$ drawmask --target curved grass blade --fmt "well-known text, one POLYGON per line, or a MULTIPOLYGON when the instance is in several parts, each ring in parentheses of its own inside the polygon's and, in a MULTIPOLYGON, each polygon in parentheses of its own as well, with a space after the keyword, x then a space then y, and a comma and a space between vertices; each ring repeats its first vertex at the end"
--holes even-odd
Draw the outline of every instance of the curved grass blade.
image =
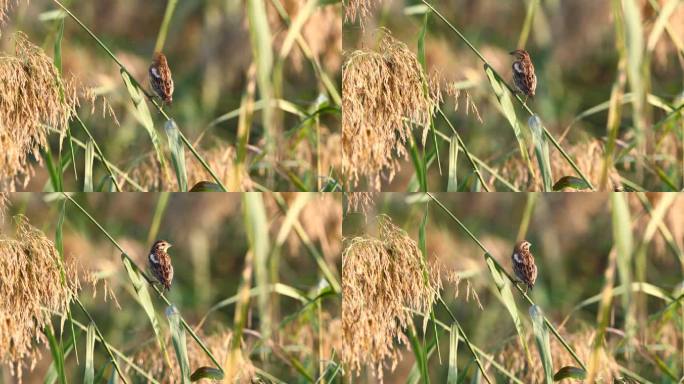
MULTIPOLYGON (((272 39, 264 0, 249 0, 246 5, 248 25, 252 49, 252 53, 256 67, 256 80, 260 95, 264 101, 265 106, 262 112, 262 123, 264 127, 265 141, 265 149, 266 153, 273 153, 274 147, 275 128, 274 119, 274 109, 271 102, 274 96, 272 75, 273 69, 273 55, 271 41, 272 39)), ((269 171, 273 170, 269 167, 269 171)))
POLYGON ((456 384, 458 381, 457 352, 458 354, 458 341, 459 333, 457 324, 453 323, 451 327, 450 336, 450 346, 449 363, 447 380, 447 384, 456 384))
POLYGON ((165 130, 169 142, 169 146, 171 150, 173 167, 175 171, 180 191, 187 192, 188 188, 186 165, 185 159, 184 146, 180 138, 178 127, 173 119, 169 119, 165 124, 165 130))
POLYGON ((586 371, 580 368, 575 367, 571 366, 564 366, 559 371, 554 374, 553 379, 555 381, 560 381, 566 379, 584 380, 586 377, 586 371))
POLYGON ((489 65, 486 63, 484 67, 491 86, 499 102, 501 109, 501 111, 511 126, 515 135, 522 157, 526 163, 531 174, 532 174, 532 168, 529 155, 527 151, 527 144, 523 133, 521 124, 518 121, 517 117, 510 93, 507 87, 502 84, 489 65))
POLYGON ((66 384, 67 382, 65 374, 64 359, 64 353, 60 344, 56 339, 53 333, 51 324, 45 327, 44 332, 47 337, 53 359, 58 377, 61 384, 66 384))
MULTIPOLYGON (((611 193, 612 215, 612 224, 613 240, 617 255, 617 268, 621 284, 627 287, 631 286, 632 277, 633 239, 631 225, 632 221, 627 200, 627 195, 622 193, 611 193)), ((631 340, 634 334, 636 325, 635 310, 632 300, 632 291, 627 289, 622 297, 622 305, 625 317, 625 352, 626 356, 630 356, 633 351, 631 340)))
POLYGON ((201 181, 197 183, 188 191, 191 192, 222 192, 221 188, 218 184, 207 181, 201 181))
POLYGON ((83 380, 84 384, 93 384, 94 380, 94 358, 95 336, 95 329, 94 324, 90 323, 87 330, 86 345, 86 354, 85 367, 84 378, 83 380))
POLYGON ((553 383, 553 367, 548 330, 545 324, 541 308, 536 305, 532 305, 529 309, 529 313, 532 319, 533 327, 537 346, 544 370, 545 374, 545 379, 547 384, 553 383))
POLYGON ((84 177, 84 181, 83 192, 93 192, 93 174, 94 152, 94 147, 93 140, 89 139, 86 144, 85 154, 84 177))
POLYGON ((411 345, 413 350, 423 383, 429 384, 430 382, 427 359, 427 355, 426 351, 421 342, 418 338, 415 331, 415 327, 411 324, 408 329, 408 334, 411 345))
POLYGON ((458 151, 459 153, 458 142, 458 137, 455 135, 453 135, 450 140, 449 153, 449 166, 448 171, 447 192, 455 192, 458 190, 457 173, 458 151))
POLYGON ((121 258, 137 296, 137 300, 144 310, 152 326, 155 336, 167 363, 170 365, 168 354, 162 333, 161 327, 154 308, 147 286, 147 282, 140 274, 136 268, 132 264, 130 260, 122 254, 121 258))
POLYGON ((553 191, 561 191, 567 188, 578 190, 585 190, 590 189, 590 186, 580 178, 572 176, 564 176, 555 183, 552 188, 553 191))
POLYGON ((537 115, 533 115, 528 120, 528 125, 532 133, 532 137, 534 142, 536 158, 541 171, 544 190, 544 192, 552 191, 553 178, 551 168, 548 143, 542 129, 542 123, 540 119, 537 115))
POLYGON ((174 306, 169 306, 166 310, 166 315, 169 322, 170 329, 178 363, 183 384, 190 384, 190 371, 185 334, 185 330, 181 324, 180 319, 180 314, 174 306))
POLYGON ((496 287, 499 292, 501 301, 508 311, 514 324, 519 337, 520 342, 524 349, 527 360, 531 362, 531 357, 528 346, 526 341, 525 334, 520 316, 518 312, 517 308, 510 285, 511 284, 508 278, 500 272, 499 267, 494 261, 490 254, 485 254, 485 258, 491 275, 494 281, 496 287))
POLYGON ((128 92, 135 107, 136 112, 134 114, 136 118, 141 124, 144 127, 150 138, 156 154, 161 169, 165 171, 165 159, 163 154, 159 137, 154 127, 154 124, 148 107, 144 99, 144 94, 137 84, 133 82, 127 71, 121 68, 120 73, 128 92))
POLYGON ((267 339, 271 336, 272 326, 271 309, 269 299, 269 259, 270 245, 268 231, 268 221, 263 199, 263 195, 259 193, 244 193, 243 197, 245 225, 250 248, 250 252, 254 254, 254 261, 255 283, 259 293, 257 300, 260 316, 260 330, 262 337, 267 339))
POLYGON ((217 369, 212 367, 208 367, 204 366, 199 368, 189 377, 192 382, 202 379, 217 380, 223 380, 224 376, 223 372, 217 369))

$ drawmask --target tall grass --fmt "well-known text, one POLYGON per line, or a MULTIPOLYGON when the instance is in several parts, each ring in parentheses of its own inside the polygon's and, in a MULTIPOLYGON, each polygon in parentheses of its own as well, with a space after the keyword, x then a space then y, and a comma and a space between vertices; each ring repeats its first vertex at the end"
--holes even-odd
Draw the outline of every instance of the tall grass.
MULTIPOLYGON (((679 357, 681 338, 678 332, 681 300, 680 271, 667 269, 680 261, 681 251, 671 235, 673 229, 681 236, 681 219, 676 213, 682 197, 676 194, 659 195, 649 200, 646 195, 600 194, 587 201, 568 195, 555 199, 548 195, 508 196, 427 194, 384 194, 374 200, 377 213, 391 215, 393 222, 403 222, 409 233, 417 233, 417 243, 425 252, 427 265, 440 267, 442 279, 453 274, 478 288, 482 309, 468 306, 463 299, 454 300, 446 293, 457 288, 446 282, 441 286, 431 285, 438 296, 430 308, 415 309, 415 302, 399 295, 407 279, 414 289, 430 287, 403 272, 404 280, 388 285, 374 274, 349 267, 359 251, 361 240, 374 241, 377 232, 356 215, 345 216, 345 236, 355 236, 347 245, 343 258, 343 269, 345 289, 342 306, 366 305, 365 310, 381 316, 398 327, 392 335, 377 336, 388 345, 386 352, 375 361, 346 360, 357 376, 374 372, 379 381, 404 382, 461 382, 472 380, 487 382, 554 382, 565 378, 587 382, 611 382, 615 380, 646 382, 675 382, 684 368, 679 357), (517 238, 531 239, 540 275, 533 291, 525 291, 510 272, 510 247, 517 238), (386 305, 379 309, 370 304, 387 295, 401 302, 405 312, 388 311, 386 305), (576 212, 579 217, 562 219, 565 210, 576 212), (502 208, 516 213, 511 218, 499 214, 502 208), (653 243, 656 231, 663 236, 657 247, 653 243), (601 229, 607 224, 613 227, 612 236, 601 229), (519 226, 518 233, 511 231, 511 224, 519 226), (557 230, 568 238, 555 238, 557 230)), ((401 267, 410 252, 392 252, 393 247, 386 245, 388 266, 373 260, 386 277, 401 267)), ((382 256, 382 250, 365 247, 366 260, 382 256)), ((352 356, 368 356, 372 348, 352 356)), ((345 331, 351 340, 360 333, 345 331)))
MULTIPOLYGON (((339 53, 319 42, 342 42, 333 32, 313 37, 312 28, 340 20, 339 4, 309 2, 296 7, 285 6, 278 0, 245 3, 245 13, 233 8, 225 15, 211 5, 207 5, 207 28, 213 28, 215 33, 200 39, 207 44, 194 48, 202 63, 208 60, 207 73, 215 71, 226 50, 208 51, 226 43, 223 34, 215 29, 235 24, 230 18, 237 14, 244 16, 248 34, 253 37, 245 44, 253 48, 251 58, 255 71, 256 92, 252 91, 251 101, 259 106, 261 118, 252 119, 251 103, 242 103, 236 110, 241 117, 237 136, 232 131, 232 113, 214 112, 209 106, 195 105, 192 96, 205 91, 186 81, 195 74, 183 70, 198 57, 175 57, 176 47, 188 44, 178 29, 193 23, 196 17, 191 13, 177 11, 177 1, 169 0, 159 18, 156 43, 148 49, 167 52, 176 85, 175 105, 164 106, 154 97, 141 74, 141 63, 132 60, 116 41, 119 37, 93 31, 88 20, 77 13, 88 7, 52 0, 60 12, 41 13, 41 20, 55 25, 45 36, 46 41, 54 40, 54 62, 59 73, 63 63, 69 63, 70 73, 74 68, 72 40, 91 41, 96 47, 84 49, 89 61, 108 61, 117 67, 130 100, 112 103, 119 117, 124 109, 124 134, 107 132, 116 116, 88 122, 82 110, 72 104, 67 112, 54 108, 53 112, 74 126, 55 125, 53 119, 41 119, 47 133, 56 128, 67 137, 65 150, 42 138, 39 147, 28 148, 19 142, 9 151, 36 156, 40 147, 46 165, 40 169, 39 175, 47 174, 50 179, 45 188, 56 191, 93 190, 196 190, 322 190, 336 185, 340 164, 339 154, 321 150, 338 140, 340 95, 333 80, 336 68, 330 64, 339 53), (79 151, 79 142, 92 145, 92 152, 79 151), (162 125, 168 138, 168 145, 158 136, 162 125), (132 139, 143 133, 148 138, 133 145, 132 139), (269 30, 280 30, 284 24, 285 40, 269 30), (69 27, 72 21, 82 32, 69 27)), ((39 185, 27 183, 34 174, 30 168, 23 174, 11 173, 8 183, 17 183, 22 188, 37 189, 39 185)), ((227 81, 220 80, 205 85, 211 95, 235 93, 220 86, 227 81)), ((84 73, 76 68, 78 84, 93 84, 94 73, 84 73)), ((120 99, 111 87, 107 90, 97 89, 98 95, 108 91, 108 99, 120 99)), ((213 104, 218 109, 230 105, 231 97, 213 104)), ((130 41, 137 45, 136 54, 144 51, 145 41, 130 41)), ((250 72, 239 63, 231 73, 250 72)), ((34 12, 41 6, 29 3, 21 5, 34 12)), ((8 100, 2 105, 11 109, 16 101, 8 100)), ((67 86, 65 95, 71 100, 73 92, 67 86)), ((9 7, 3 3, 0 9, 3 16, 9 7)), ((156 19, 146 21, 145 26, 157 23, 156 19)), ((24 27, 19 18, 15 28, 24 27)), ((52 76, 57 82, 61 81, 57 73, 52 76)))
POLYGON ((47 227, 55 227, 54 243, 36 229, 27 229, 28 219, 19 216, 17 239, 1 238, 4 285, 15 290, 17 295, 33 294, 33 299, 14 302, 23 310, 8 308, 12 301, 2 301, 3 325, 9 326, 0 338, 0 348, 26 345, 18 336, 42 340, 49 345, 52 358, 41 355, 41 344, 3 355, 0 377, 7 379, 3 367, 13 367, 11 372, 32 382, 43 375, 47 381, 101 382, 108 379, 126 383, 149 382, 188 382, 202 379, 221 380, 232 383, 265 380, 272 382, 340 382, 339 345, 335 340, 340 292, 337 271, 328 265, 331 255, 321 244, 339 243, 339 236, 329 237, 341 223, 333 217, 320 217, 321 211, 340 206, 335 196, 303 195, 297 200, 258 193, 248 193, 243 195, 225 195, 218 199, 197 196, 131 194, 123 198, 102 200, 94 195, 9 195, 13 213, 22 206, 29 207, 26 218, 42 210, 36 221, 47 227), (186 267, 191 262, 185 251, 196 245, 195 240, 184 245, 186 226, 174 221, 190 209, 196 214, 215 216, 195 221, 204 230, 192 234, 220 244, 218 248, 212 245, 211 275, 200 283, 212 293, 204 303, 195 302, 192 274, 186 267), (145 267, 148 240, 162 237, 176 243, 170 251, 176 274, 170 292, 161 290, 145 267), (84 272, 90 280, 104 280, 105 301, 92 299, 81 287, 84 272), (139 211, 109 218, 101 223, 102 212, 119 206, 138 206, 139 211), (327 269, 320 269, 314 260, 292 259, 297 247, 313 254, 327 269), (33 282, 16 284, 16 267, 35 272, 23 274, 33 282), (138 226, 141 218, 148 233, 141 237, 124 228, 138 226), (289 267, 290 263, 309 266, 296 273, 295 281, 289 267), (238 285, 239 275, 221 270, 226 267, 243 271, 242 280, 238 285), (40 321, 35 323, 19 315, 30 312, 40 321), (34 269, 27 267, 28 255, 34 259, 34 269), (232 215, 240 205, 244 208, 243 215, 232 215), (83 272, 75 270, 78 265, 90 266, 83 272), (333 280, 331 286, 325 283, 326 274, 333 280), (47 296, 38 295, 42 290, 52 292, 47 296), (140 237, 140 246, 130 239, 140 237), (278 237, 263 236, 277 231, 278 237), (27 368, 37 361, 39 367, 27 368))
MULTIPOLYGON (((614 52, 591 47, 576 49, 569 47, 574 43, 564 28, 549 21, 570 19, 575 5, 555 4, 527 1, 527 12, 521 12, 516 5, 505 3, 494 5, 439 4, 421 0, 419 5, 400 2, 348 1, 344 31, 350 49, 372 44, 374 31, 365 27, 374 22, 381 28, 393 31, 405 41, 414 41, 418 58, 429 57, 423 71, 442 73, 441 87, 477 93, 476 101, 485 118, 479 121, 484 127, 473 129, 478 123, 468 116, 443 115, 445 122, 463 143, 456 145, 439 123, 433 126, 433 140, 422 142, 421 154, 411 149, 412 170, 403 169, 401 147, 388 151, 387 172, 391 176, 402 175, 400 183, 387 176, 379 188, 374 179, 358 186, 354 178, 346 181, 347 189, 376 190, 392 188, 410 191, 448 191, 509 190, 681 190, 682 173, 679 154, 682 144, 678 124, 682 114, 670 115, 682 105, 677 89, 669 80, 678 76, 678 57, 684 53, 675 25, 682 17, 675 12, 676 1, 659 3, 652 1, 640 8, 635 1, 613 1, 611 6, 597 5, 593 17, 606 19, 615 27, 607 34, 602 24, 588 25, 581 30, 615 40, 614 52), (531 53, 537 69, 539 92, 536 98, 525 102, 515 90, 502 65, 511 62, 504 54, 514 48, 527 48, 531 53), (588 60, 604 60, 612 82, 602 79, 589 82, 569 71, 583 72, 588 60), (602 111, 608 111, 605 137, 591 129, 602 111), (491 34, 476 35, 483 22, 497 24, 491 34), (443 172, 440 158, 447 152, 451 160, 448 172, 443 172), (501 134, 502 123, 512 128, 511 140, 501 134), (576 68, 557 60, 561 57, 571 57, 576 68), (610 99, 593 107, 593 102, 597 97, 610 99), (461 151, 472 153, 460 161, 456 155, 461 151), (512 23, 499 24, 505 12, 512 23), (455 169, 466 164, 469 170, 456 173, 455 169), (460 20, 461 25, 452 22, 449 13, 460 20), (655 49, 660 53, 659 60, 652 60, 655 49), (485 168, 473 159, 484 158, 485 168), (584 130, 580 133, 575 123, 580 121, 584 130), (468 16, 471 12, 482 19, 474 20, 468 16), (663 71, 664 62, 675 64, 663 71), (564 122, 569 116, 573 121, 569 126, 564 122), (511 39, 510 35, 517 35, 517 44, 511 39), (552 34, 559 42, 553 45, 552 34), (476 60, 485 69, 477 68, 476 60)), ((572 23, 584 23, 590 10, 582 9, 572 23)), ((350 158, 361 152, 345 146, 345 157, 350 158)), ((372 105, 370 93, 365 99, 344 93, 346 98, 351 97, 372 105)), ((436 111, 446 111, 447 99, 437 105, 436 111)), ((345 72, 352 70, 352 55, 348 55, 345 72)), ((352 171, 364 172, 363 165, 352 165, 352 171)), ((377 111, 364 117, 371 123, 377 111)), ((373 86, 373 79, 368 79, 366 89, 373 86)), ((410 121, 410 110, 403 115, 410 121)), ((458 105, 458 91, 453 104, 458 105)))

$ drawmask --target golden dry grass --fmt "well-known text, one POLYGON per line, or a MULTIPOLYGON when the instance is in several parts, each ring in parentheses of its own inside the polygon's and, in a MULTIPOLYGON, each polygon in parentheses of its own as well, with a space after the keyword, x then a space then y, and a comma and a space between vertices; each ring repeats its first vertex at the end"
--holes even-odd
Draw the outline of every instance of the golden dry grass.
MULTIPOLYGON (((544 372, 541 359, 538 355, 534 355, 530 365, 526 358, 520 342, 512 341, 497 356, 498 361, 519 379, 526 383, 544 383, 544 372)), ((582 361, 588 361, 592 354, 594 338, 597 332, 591 329, 587 329, 564 336, 566 341, 571 345, 582 361)), ((602 348, 600 358, 603 362, 596 376, 598 382, 611 383, 613 379, 619 377, 618 364, 614 358, 614 354, 602 348)), ((576 366, 576 362, 570 354, 555 338, 551 338, 550 344, 554 370, 566 366, 576 366)), ((530 334, 527 340, 528 345, 533 345, 533 338, 530 334)))
POLYGON ((343 252, 342 269, 342 305, 343 361, 358 374, 365 365, 382 381, 384 365, 389 364, 391 369, 395 369, 402 352, 394 344, 409 344, 404 331, 412 322, 412 315, 406 308, 428 313, 437 300, 441 286, 437 270, 425 264, 417 243, 385 216, 380 216, 378 220, 379 237, 364 236, 350 239, 343 252), (429 277, 425 279, 425 270, 429 277))
MULTIPOLYGON (((604 156, 604 145, 599 139, 594 139, 588 141, 582 142, 568 148, 569 155, 574 158, 579 168, 585 171, 587 178, 595 185, 600 185, 602 167, 604 156)), ((543 190, 542 177, 539 168, 533 168, 534 173, 531 176, 525 165, 524 160, 520 157, 516 156, 511 158, 500 166, 498 171, 501 176, 514 184, 524 190, 543 190)), ((564 176, 574 176, 575 172, 558 151, 551 151, 550 156, 551 166, 554 178, 557 180, 564 176)), ((611 190, 622 187, 621 178, 614 166, 608 172, 609 187, 611 185, 611 190)), ((535 152, 530 149, 529 152, 531 155, 535 152)))
POLYGON ((345 194, 347 201, 347 212, 361 212, 367 215, 373 205, 373 199, 376 194, 375 192, 350 192, 345 194))
MULTIPOLYGON (((172 355, 170 359, 171 366, 169 367, 161 352, 158 344, 152 342, 135 355, 134 360, 139 366, 144 368, 156 378, 163 382, 178 383, 182 381, 179 376, 180 370, 177 359, 172 355)), ((223 361, 231 349, 232 332, 228 330, 217 332, 209 336, 199 332, 200 337, 212 353, 219 361, 223 361)), ((189 362, 191 367, 213 366, 212 362, 207 355, 195 341, 191 340, 187 340, 187 350, 189 362)), ((244 356, 239 372, 239 377, 235 378, 234 383, 250 383, 255 376, 254 368, 249 360, 244 356)), ((167 340, 166 351, 173 351, 173 346, 170 340, 167 340)))
POLYGON ((379 190, 382 178, 392 180, 399 168, 399 159, 407 157, 407 148, 412 140, 412 130, 414 126, 423 128, 423 143, 429 128, 431 117, 441 98, 439 86, 425 74, 416 56, 404 43, 393 38, 388 31, 379 31, 383 34, 377 50, 357 50, 350 53, 343 67, 342 96, 343 112, 342 122, 343 142, 343 174, 349 186, 357 186, 361 179, 366 179, 372 189, 379 190))
POLYGON ((41 354, 38 345, 47 343, 43 331, 46 326, 50 326, 52 311, 64 313, 80 288, 77 272, 77 266, 73 260, 67 260, 63 267, 66 276, 63 283, 59 254, 54 244, 43 232, 32 226, 24 216, 17 216, 17 228, 15 236, 0 235, 0 289, 3 293, 0 297, 0 361, 10 367, 10 371, 21 382, 23 368, 33 368, 41 354))
POLYGON ((26 186, 33 172, 30 162, 31 157, 40 160, 40 150, 47 147, 48 126, 56 129, 64 134, 78 101, 76 87, 70 82, 62 80, 51 58, 44 53, 41 48, 31 43, 24 34, 18 33, 14 36, 15 44, 15 54, 10 56, 0 56, 0 141, 0 190, 14 190, 17 183, 26 186))
POLYGON ((345 16, 344 18, 345 22, 354 22, 358 19, 363 27, 364 19, 365 19, 372 15, 373 8, 382 1, 376 0, 349 0, 345 2, 345 16))
MULTIPOLYGON (((154 153, 150 153, 134 168, 130 171, 130 177, 146 190, 151 191, 164 190, 179 190, 178 181, 175 175, 172 164, 167 161, 162 170, 154 153)), ((203 157, 219 178, 225 183, 229 180, 230 175, 235 171, 234 163, 235 153, 235 148, 230 145, 218 145, 210 149, 200 151, 203 157)), ((188 181, 188 188, 192 188, 197 183, 203 181, 212 181, 213 179, 209 173, 199 162, 189 161, 186 166, 188 181)), ((247 191, 252 190, 252 184, 248 174, 243 169, 242 184, 242 190, 247 191)), ((133 190, 132 186, 128 185, 133 190)))

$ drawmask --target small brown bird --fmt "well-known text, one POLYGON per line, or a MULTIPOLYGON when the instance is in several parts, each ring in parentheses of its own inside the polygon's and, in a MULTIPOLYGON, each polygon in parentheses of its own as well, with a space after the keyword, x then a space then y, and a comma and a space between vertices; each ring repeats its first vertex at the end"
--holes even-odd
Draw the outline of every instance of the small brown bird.
POLYGON ((521 49, 510 52, 510 54, 515 56, 516 61, 514 61, 512 66, 514 83, 518 91, 526 96, 525 101, 526 103, 529 96, 534 98, 537 84, 537 80, 533 63, 528 52, 521 49))
POLYGON ((159 240, 155 242, 150 251, 149 257, 149 265, 152 272, 157 281, 164 286, 167 291, 170 290, 174 272, 170 257, 166 251, 173 245, 163 240, 159 240))
POLYGON ((174 85, 170 69, 166 58, 164 54, 160 52, 155 52, 153 62, 149 69, 150 83, 152 88, 155 93, 165 104, 172 104, 172 97, 174 89, 174 85))
POLYGON ((517 278, 531 290, 534 286, 537 276, 537 268, 534 261, 534 257, 530 251, 531 244, 527 240, 522 240, 515 245, 512 256, 513 269, 517 278))

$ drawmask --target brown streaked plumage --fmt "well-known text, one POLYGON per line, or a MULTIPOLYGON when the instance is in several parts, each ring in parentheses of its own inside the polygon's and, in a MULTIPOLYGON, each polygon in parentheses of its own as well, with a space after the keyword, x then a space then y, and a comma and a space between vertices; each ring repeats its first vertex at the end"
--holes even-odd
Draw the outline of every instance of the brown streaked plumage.
POLYGON ((166 58, 164 54, 160 52, 155 52, 153 62, 149 68, 150 83, 153 90, 158 97, 166 104, 171 104, 173 100, 172 97, 174 90, 174 85, 171 72, 166 58))
POLYGON ((170 290, 174 272, 170 257, 166 251, 171 247, 171 244, 163 240, 158 240, 153 245, 148 256, 149 266, 156 280, 163 285, 166 290, 170 290))
POLYGON ((517 90, 526 96, 525 103, 528 97, 534 97, 536 92, 537 80, 533 63, 528 52, 521 49, 510 52, 516 59, 512 65, 514 82, 517 90))
POLYGON ((534 286, 537 276, 537 268, 535 264, 534 257, 530 251, 531 244, 525 240, 520 240, 515 246, 511 257, 512 259, 513 269, 516 276, 519 279, 531 290, 534 286))

